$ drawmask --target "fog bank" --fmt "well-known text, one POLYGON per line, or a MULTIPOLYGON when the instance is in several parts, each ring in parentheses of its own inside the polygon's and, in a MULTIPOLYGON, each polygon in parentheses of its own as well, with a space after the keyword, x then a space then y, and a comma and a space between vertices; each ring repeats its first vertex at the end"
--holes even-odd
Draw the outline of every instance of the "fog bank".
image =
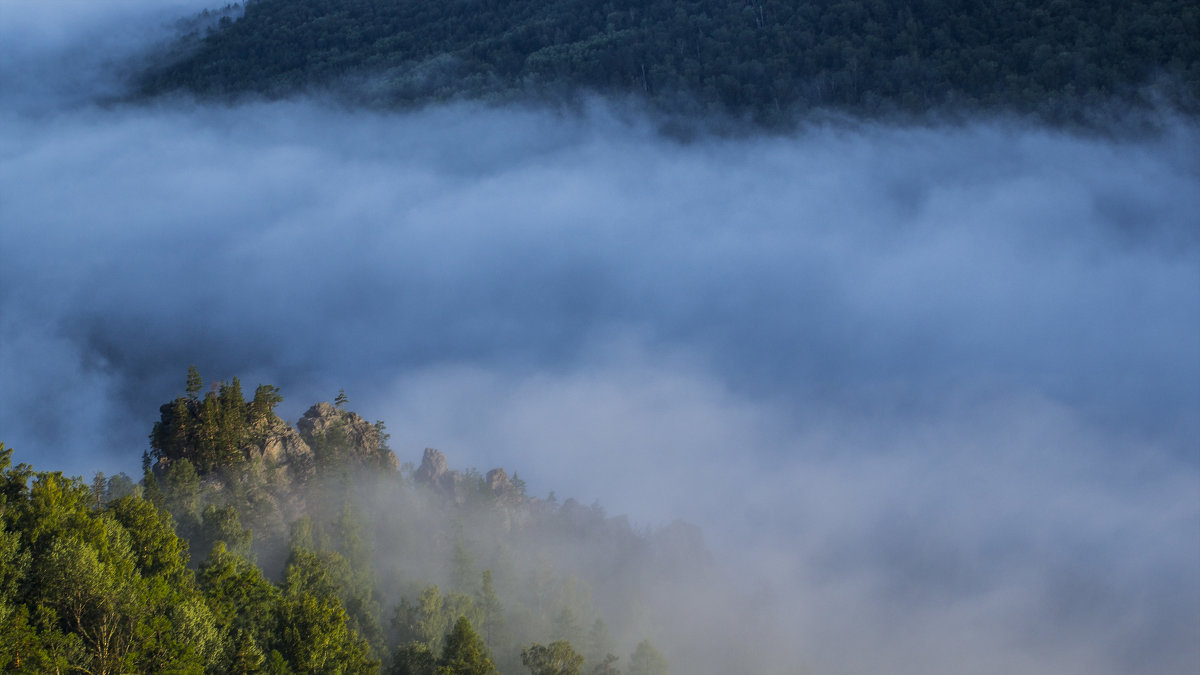
POLYGON ((354 410, 387 422, 401 461, 417 461, 426 445, 445 450, 453 465, 517 470, 537 495, 553 490, 654 525, 682 516, 698 524, 752 601, 736 610, 714 605, 696 588, 663 589, 673 603, 695 603, 658 639, 677 651, 717 646, 704 611, 741 611, 762 672, 903 673, 1172 673, 1200 669, 1200 202, 1200 132, 1192 122, 1166 121, 1162 136, 1137 139, 1078 137, 1001 119, 954 127, 814 126, 788 137, 670 141, 655 134, 653 122, 596 105, 577 117, 515 108, 446 107, 404 114, 357 113, 310 100, 220 107, 177 101, 138 106, 91 103, 120 89, 112 65, 170 32, 149 5, 130 1, 111 13, 84 3, 42 3, 0 13, 0 83, 7 92, 0 110, 0 437, 21 461, 74 474, 135 472, 159 405, 180 393, 189 363, 209 378, 281 385, 287 419, 344 388, 354 410), (86 44, 117 44, 116 24, 135 32, 111 60, 86 44))

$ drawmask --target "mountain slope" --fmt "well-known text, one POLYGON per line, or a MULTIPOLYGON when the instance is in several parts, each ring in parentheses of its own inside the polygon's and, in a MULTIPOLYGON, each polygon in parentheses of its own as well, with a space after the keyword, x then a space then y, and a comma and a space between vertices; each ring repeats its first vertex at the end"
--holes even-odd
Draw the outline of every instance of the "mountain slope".
POLYGON ((253 93, 278 97, 314 87, 349 88, 372 104, 401 105, 460 98, 506 99, 531 95, 563 96, 582 90, 646 99, 659 108, 676 112, 722 112, 772 123, 813 107, 830 107, 862 113, 920 112, 955 106, 970 109, 1007 109, 1065 121, 1083 116, 1088 107, 1120 99, 1142 103, 1145 86, 1164 81, 1173 103, 1194 113, 1200 90, 1200 10, 1185 0, 1114 2, 997 3, 984 0, 913 1, 715 0, 618 0, 598 4, 581 0, 494 0, 435 2, 424 0, 256 0, 234 21, 223 21, 202 37, 197 31, 180 45, 173 61, 144 76, 141 91, 151 94, 183 89, 208 97, 253 93))

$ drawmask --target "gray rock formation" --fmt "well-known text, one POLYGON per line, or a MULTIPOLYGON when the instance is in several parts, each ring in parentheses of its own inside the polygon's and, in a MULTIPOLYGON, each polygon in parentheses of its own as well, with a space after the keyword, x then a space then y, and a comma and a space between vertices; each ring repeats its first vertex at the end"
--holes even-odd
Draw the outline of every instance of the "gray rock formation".
POLYGON ((505 471, 501 468, 490 470, 486 475, 486 483, 491 492, 496 495, 503 495, 508 493, 515 488, 510 481, 505 471))
POLYGON ((296 425, 301 438, 314 448, 333 446, 336 451, 356 460, 365 467, 394 471, 398 470, 399 462, 394 453, 382 445, 380 431, 356 413, 337 408, 329 403, 321 402, 310 407, 296 425))
POLYGON ((311 477, 315 470, 315 458, 312 450, 295 429, 282 420, 276 417, 263 435, 261 443, 257 450, 265 466, 273 468, 284 467, 291 478, 303 481, 311 477))
POLYGON ((453 489, 456 479, 456 473, 449 470, 445 455, 436 449, 426 448, 420 465, 413 475, 415 482, 445 489, 453 489))

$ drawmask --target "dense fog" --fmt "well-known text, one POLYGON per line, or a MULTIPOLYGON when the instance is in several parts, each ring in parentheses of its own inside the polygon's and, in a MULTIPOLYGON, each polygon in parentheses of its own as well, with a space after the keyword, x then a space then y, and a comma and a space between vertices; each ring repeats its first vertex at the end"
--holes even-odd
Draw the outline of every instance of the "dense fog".
POLYGON ((667 588, 681 612, 657 637, 678 664, 694 663, 679 650, 756 640, 757 668, 820 673, 1170 673, 1200 669, 1200 131, 1194 121, 1163 118, 1158 134, 1071 135, 1007 118, 920 127, 850 122, 811 124, 788 136, 663 138, 653 120, 596 101, 577 113, 461 105, 392 114, 347 110, 323 98, 217 106, 176 99, 139 104, 111 102, 142 50, 160 48, 176 19, 204 7, 203 2, 24 3, 7 0, 0 19, 0 433, 20 461, 73 474, 135 472, 159 405, 180 393, 189 363, 211 377, 280 385, 287 419, 344 388, 354 410, 386 422, 400 460, 417 462, 426 445, 443 449, 455 466, 517 470, 537 495, 553 490, 653 526, 681 518, 700 526, 715 556, 739 576, 745 604, 714 603, 702 588, 667 588), (748 634, 714 635, 729 624, 706 616, 740 612, 748 634))

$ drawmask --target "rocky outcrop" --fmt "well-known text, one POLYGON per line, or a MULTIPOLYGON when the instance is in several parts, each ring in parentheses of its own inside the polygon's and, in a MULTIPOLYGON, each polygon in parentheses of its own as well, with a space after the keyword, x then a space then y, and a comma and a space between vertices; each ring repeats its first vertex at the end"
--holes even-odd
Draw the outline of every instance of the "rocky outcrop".
POLYGON ((300 437, 314 449, 318 462, 345 459, 355 460, 359 465, 369 468, 391 471, 397 471, 400 463, 394 453, 383 445, 380 430, 356 413, 338 408, 325 401, 311 406, 296 424, 300 437))
POLYGON ((263 435, 259 447, 255 448, 266 466, 271 467, 284 467, 291 478, 303 481, 309 478, 315 470, 315 458, 312 450, 295 429, 282 420, 276 417, 263 435))
POLYGON ((303 437, 327 436, 332 432, 339 432, 345 435, 345 439, 350 446, 361 452, 379 447, 380 433, 369 423, 356 413, 340 409, 327 402, 320 402, 310 407, 295 426, 303 437))
POLYGON ((459 478, 458 473, 448 469, 448 464, 444 454, 434 448, 425 448, 421 463, 413 475, 415 482, 452 492, 459 478))
POLYGON ((513 485, 510 481, 505 471, 501 468, 490 470, 486 475, 485 480, 489 490, 496 495, 503 495, 508 493, 514 489, 513 485))

